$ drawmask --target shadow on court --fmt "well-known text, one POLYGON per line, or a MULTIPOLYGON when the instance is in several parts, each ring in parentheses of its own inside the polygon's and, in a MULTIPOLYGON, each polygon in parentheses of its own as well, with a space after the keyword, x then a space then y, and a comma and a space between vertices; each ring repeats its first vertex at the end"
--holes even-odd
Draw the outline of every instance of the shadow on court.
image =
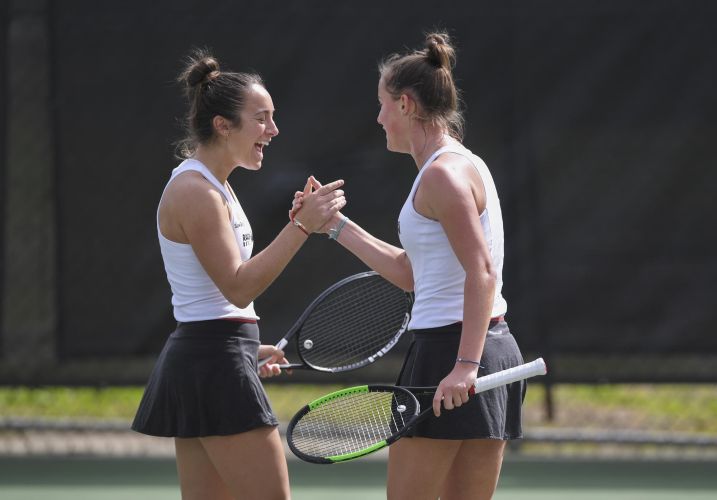
MULTIPOLYGON (((613 461, 509 459, 505 464, 496 500, 569 500, 595 500, 600 499, 623 500, 704 500, 717 498, 717 478, 713 472, 717 469, 714 462, 660 461, 613 461)), ((4 500, 36 500, 50 498, 57 500, 179 499, 177 476, 173 461, 165 459, 127 459, 52 457, 5 458, 0 458, 0 497, 4 500)), ((324 500, 340 498, 344 500, 369 500, 385 498, 385 462, 372 460, 325 466, 307 464, 293 460, 289 462, 294 500, 324 500)))

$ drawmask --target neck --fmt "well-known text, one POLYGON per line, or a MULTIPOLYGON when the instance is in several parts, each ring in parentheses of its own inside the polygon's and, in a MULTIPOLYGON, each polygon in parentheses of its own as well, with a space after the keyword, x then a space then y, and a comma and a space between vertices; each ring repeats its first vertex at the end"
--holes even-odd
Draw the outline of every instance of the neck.
POLYGON ((193 158, 205 165, 208 169, 221 184, 225 183, 228 177, 236 166, 220 148, 213 147, 209 145, 199 145, 197 148, 193 158))
POLYGON ((420 171, 426 161, 434 152, 443 147, 453 144, 459 144, 459 142, 450 136, 443 130, 437 127, 418 127, 415 132, 410 143, 410 153, 420 171))

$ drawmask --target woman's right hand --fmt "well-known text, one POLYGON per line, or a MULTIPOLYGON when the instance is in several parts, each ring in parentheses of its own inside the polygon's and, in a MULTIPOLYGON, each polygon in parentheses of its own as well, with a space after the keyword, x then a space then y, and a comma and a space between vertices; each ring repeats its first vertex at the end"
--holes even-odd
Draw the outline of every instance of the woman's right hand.
MULTIPOLYGON (((262 378, 266 378, 282 374, 281 364, 288 364, 288 360, 285 358, 283 350, 279 349, 273 345, 267 345, 261 344, 259 350, 257 359, 262 360, 266 358, 270 358, 266 363, 259 368, 259 376, 262 378)), ((287 370, 287 373, 291 374, 291 370, 287 370)))
POLYGON ((343 190, 339 189, 345 183, 341 179, 322 186, 313 176, 309 176, 303 192, 296 192, 292 206, 292 215, 301 222, 308 232, 321 232, 328 224, 347 203, 343 190))

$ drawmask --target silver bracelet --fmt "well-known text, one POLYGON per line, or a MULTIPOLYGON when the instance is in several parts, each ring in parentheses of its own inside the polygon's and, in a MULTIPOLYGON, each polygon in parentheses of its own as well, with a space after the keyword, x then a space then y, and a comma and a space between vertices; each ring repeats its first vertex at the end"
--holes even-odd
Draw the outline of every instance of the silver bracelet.
POLYGON ((472 364, 478 366, 479 368, 483 368, 479 361, 476 361, 460 357, 457 357, 456 362, 472 364))
POLYGON ((328 238, 333 240, 337 240, 345 224, 349 221, 348 217, 344 216, 342 220, 338 224, 337 228, 333 229, 329 229, 328 234, 328 238))

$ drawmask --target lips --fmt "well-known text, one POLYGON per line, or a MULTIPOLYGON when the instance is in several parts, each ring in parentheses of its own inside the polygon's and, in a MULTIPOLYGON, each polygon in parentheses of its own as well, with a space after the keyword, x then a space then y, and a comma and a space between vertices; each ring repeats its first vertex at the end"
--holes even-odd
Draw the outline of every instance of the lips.
POLYGON ((263 158, 263 151, 264 147, 268 146, 270 141, 261 141, 254 144, 254 146, 255 150, 259 156, 263 158))

